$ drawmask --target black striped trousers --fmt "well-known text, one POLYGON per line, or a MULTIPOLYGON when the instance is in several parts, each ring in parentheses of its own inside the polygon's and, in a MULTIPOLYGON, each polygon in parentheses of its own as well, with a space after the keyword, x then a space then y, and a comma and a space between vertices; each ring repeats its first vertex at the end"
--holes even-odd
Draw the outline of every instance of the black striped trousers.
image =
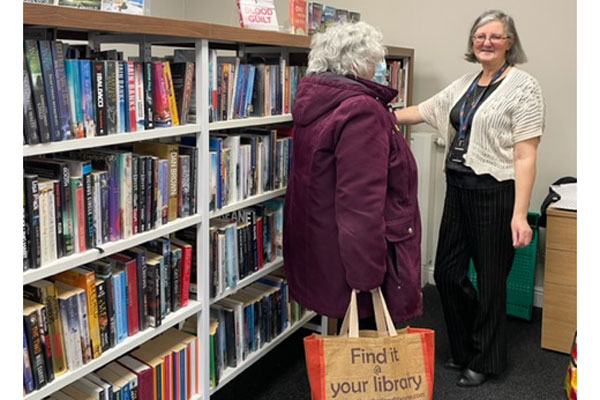
POLYGON ((499 374, 505 370, 507 362, 506 313, 506 282, 513 260, 515 251, 512 245, 511 222, 514 203, 514 181, 508 181, 492 188, 478 189, 465 189, 448 184, 447 188, 436 256, 434 277, 442 302, 452 355, 456 363, 467 366, 474 371, 490 374, 499 374), (476 271, 479 290, 479 297, 468 277, 469 261, 472 257, 476 271))

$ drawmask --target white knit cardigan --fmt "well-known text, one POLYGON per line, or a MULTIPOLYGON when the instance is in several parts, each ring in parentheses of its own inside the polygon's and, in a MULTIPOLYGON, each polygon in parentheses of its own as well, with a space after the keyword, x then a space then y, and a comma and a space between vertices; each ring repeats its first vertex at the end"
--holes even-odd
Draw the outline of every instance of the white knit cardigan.
MULTIPOLYGON (((471 128, 469 143, 464 164, 471 167, 476 174, 490 174, 500 181, 515 179, 513 148, 515 143, 542 135, 545 125, 545 107, 541 88, 536 79, 524 71, 513 67, 500 84, 479 107, 474 116, 471 128)), ((420 113, 425 122, 437 130, 446 141, 445 155, 456 133, 450 121, 450 113, 455 104, 460 100, 479 72, 466 74, 432 97, 418 105, 420 113)))

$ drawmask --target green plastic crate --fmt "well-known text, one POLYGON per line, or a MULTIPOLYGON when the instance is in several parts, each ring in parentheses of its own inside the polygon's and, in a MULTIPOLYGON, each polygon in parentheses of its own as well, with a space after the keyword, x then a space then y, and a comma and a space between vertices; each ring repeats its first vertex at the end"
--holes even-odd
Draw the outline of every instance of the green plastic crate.
MULTIPOLYGON (((531 320, 533 304, 538 241, 538 222, 540 217, 540 213, 528 212, 528 221, 532 229, 532 239, 529 245, 523 248, 516 249, 515 255, 511 271, 507 279, 507 314, 527 320, 531 320)), ((478 288, 476 273, 471 259, 468 275, 477 291, 478 288)))

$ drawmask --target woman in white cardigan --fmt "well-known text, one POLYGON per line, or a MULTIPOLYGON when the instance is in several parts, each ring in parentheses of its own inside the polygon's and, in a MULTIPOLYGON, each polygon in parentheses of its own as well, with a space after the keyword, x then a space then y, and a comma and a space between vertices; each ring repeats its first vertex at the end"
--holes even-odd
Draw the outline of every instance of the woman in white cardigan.
POLYGON ((444 366, 462 371, 456 384, 465 387, 479 386, 491 375, 500 375, 506 368, 506 282, 513 260, 515 248, 527 246, 533 237, 527 218, 531 193, 535 177, 537 148, 544 128, 544 102, 541 89, 536 79, 514 65, 527 62, 513 20, 503 12, 492 10, 485 12, 475 20, 470 32, 466 60, 481 64, 481 71, 464 75, 437 94, 417 106, 395 111, 400 124, 412 124, 425 122, 436 129, 446 139, 445 166, 447 188, 438 244, 434 277, 441 297, 450 343, 451 353, 444 366), (479 296, 468 278, 469 259, 472 259, 477 273, 479 296))

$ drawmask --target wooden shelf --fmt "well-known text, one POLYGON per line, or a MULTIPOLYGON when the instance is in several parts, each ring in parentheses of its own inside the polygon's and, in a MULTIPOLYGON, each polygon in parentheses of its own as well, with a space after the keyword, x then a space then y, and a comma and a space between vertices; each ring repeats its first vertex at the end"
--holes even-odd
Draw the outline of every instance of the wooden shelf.
POLYGON ((226 368, 223 372, 220 379, 219 384, 216 388, 211 388, 210 393, 212 395, 247 369, 278 345, 284 340, 315 317, 317 314, 311 311, 306 311, 304 316, 298 321, 286 329, 279 335, 268 343, 264 344, 262 348, 248 355, 246 359, 239 364, 236 368, 226 368))
POLYGON ((277 189, 278 190, 271 191, 258 195, 250 197, 242 201, 228 205, 217 210, 210 212, 209 217, 212 219, 246 207, 249 207, 274 198, 285 195, 287 188, 277 189))
POLYGON ((202 219, 200 215, 196 215, 190 217, 180 218, 152 230, 134 235, 129 238, 103 244, 101 247, 103 252, 95 248, 79 253, 60 258, 50 264, 41 266, 40 268, 27 270, 23 274, 23 285, 36 281, 61 272, 99 259, 141 244, 157 238, 200 223, 202 219))
POLYGON ((247 286, 256 281, 262 277, 282 267, 284 263, 283 258, 277 257, 273 262, 265 264, 262 268, 258 270, 238 281, 238 282, 234 288, 229 288, 225 290, 220 294, 214 298, 209 301, 211 305, 237 292, 241 289, 247 286))
POLYGON ((68 371, 47 384, 42 388, 27 395, 22 399, 27 400, 40 400, 48 396, 84 376, 107 364, 117 358, 121 356, 180 322, 201 311, 203 305, 199 302, 190 300, 187 306, 177 311, 166 316, 160 327, 154 328, 148 328, 145 330, 127 338, 121 343, 105 352, 98 358, 91 361, 74 371, 68 371))
POLYGON ((28 145, 23 145, 23 157, 62 152, 74 150, 136 142, 140 141, 193 134, 201 131, 200 125, 196 124, 185 125, 166 128, 159 128, 135 132, 131 132, 77 139, 28 145))

